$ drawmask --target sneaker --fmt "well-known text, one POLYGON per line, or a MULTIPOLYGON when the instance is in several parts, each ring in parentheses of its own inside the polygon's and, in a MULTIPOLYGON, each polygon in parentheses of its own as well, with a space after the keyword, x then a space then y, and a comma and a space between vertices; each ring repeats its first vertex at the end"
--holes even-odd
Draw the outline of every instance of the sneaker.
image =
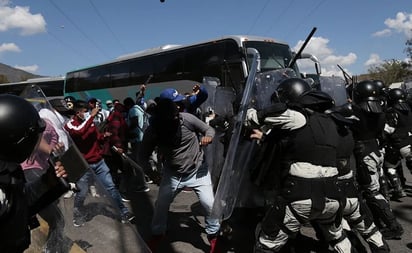
POLYGON ((93 197, 98 198, 101 196, 97 193, 96 188, 94 185, 90 185, 89 188, 90 192, 93 197))
POLYGON ((146 186, 145 187, 132 191, 135 192, 139 192, 137 193, 145 192, 149 192, 150 190, 150 188, 146 186))
POLYGON ((75 193, 71 190, 70 190, 68 191, 67 192, 67 193, 63 195, 64 200, 65 199, 68 199, 72 197, 74 194, 75 193))
POLYGON ((128 197, 126 197, 128 196, 122 193, 120 193, 121 199, 123 202, 130 202, 130 198, 128 197))
POLYGON ((80 216, 76 217, 73 217, 73 225, 76 227, 80 227, 84 225, 85 224, 85 220, 84 217, 80 216))
POLYGON ((131 214, 133 213, 128 212, 124 214, 121 217, 121 222, 124 224, 129 223, 133 223, 133 222, 135 219, 135 215, 131 214))
POLYGON ((193 191, 193 189, 189 187, 184 187, 182 191, 182 192, 187 193, 189 193, 193 191))

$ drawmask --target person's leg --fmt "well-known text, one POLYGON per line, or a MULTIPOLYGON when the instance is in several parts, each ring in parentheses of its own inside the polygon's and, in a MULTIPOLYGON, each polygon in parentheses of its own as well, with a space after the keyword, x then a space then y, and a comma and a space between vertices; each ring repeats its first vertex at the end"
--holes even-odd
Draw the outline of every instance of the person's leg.
POLYGON ((84 201, 85 201, 88 190, 89 182, 89 178, 93 177, 93 173, 91 171, 87 171, 76 183, 78 191, 75 195, 74 198, 73 219, 73 223, 75 227, 82 226, 85 222, 84 201))
POLYGON ((153 235, 163 235, 166 233, 169 207, 177 193, 177 188, 180 182, 178 178, 172 176, 170 172, 169 174, 167 168, 159 187, 157 199, 155 205, 151 228, 153 235))
POLYGON ((95 173, 97 178, 103 186, 104 188, 110 195, 119 209, 122 215, 129 213, 128 209, 123 203, 119 192, 115 186, 112 178, 110 172, 110 170, 104 160, 102 158, 102 160, 95 164, 91 164, 91 168, 93 169, 95 173))
POLYGON ((344 211, 344 217, 347 221, 350 226, 350 228, 355 230, 359 232, 359 233, 365 240, 369 245, 369 247, 377 252, 389 252, 388 246, 378 229, 373 222, 372 218, 366 213, 361 213, 361 210, 365 210, 365 208, 361 208, 361 203, 358 198, 347 198, 347 200, 344 211))

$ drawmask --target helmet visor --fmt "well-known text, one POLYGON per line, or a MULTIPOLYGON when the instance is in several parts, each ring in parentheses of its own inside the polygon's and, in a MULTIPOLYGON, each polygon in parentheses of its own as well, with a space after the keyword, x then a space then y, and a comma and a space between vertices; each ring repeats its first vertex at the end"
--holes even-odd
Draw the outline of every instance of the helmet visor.
POLYGON ((368 101, 363 101, 359 103, 358 104, 358 105, 362 110, 373 113, 383 113, 383 108, 381 104, 381 101, 377 100, 372 101, 370 100, 368 101))

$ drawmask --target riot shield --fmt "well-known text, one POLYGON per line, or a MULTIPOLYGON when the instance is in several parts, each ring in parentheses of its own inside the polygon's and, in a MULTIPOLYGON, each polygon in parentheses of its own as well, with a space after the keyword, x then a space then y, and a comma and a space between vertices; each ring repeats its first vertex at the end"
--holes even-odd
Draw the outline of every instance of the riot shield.
POLYGON ((336 76, 320 76, 320 89, 324 92, 328 93, 334 100, 335 101, 335 105, 338 106, 348 103, 348 98, 346 88, 346 83, 344 79, 340 77, 336 76))
POLYGON ((295 72, 291 69, 283 69, 261 73, 250 73, 255 76, 249 76, 242 99, 239 111, 234 120, 234 126, 221 174, 215 198, 212 214, 215 217, 225 220, 230 217, 235 207, 256 207, 263 206, 263 195, 257 187, 253 185, 250 179, 249 171, 253 166, 253 159, 256 153, 259 149, 255 142, 250 140, 249 136, 244 136, 244 120, 247 109, 253 107, 257 109, 262 109, 271 103, 270 98, 280 82, 284 79, 297 76, 295 72))
MULTIPOLYGON (((100 196, 92 196, 88 189, 82 206, 74 203, 80 201, 74 196, 66 198, 62 196, 53 203, 39 212, 37 216, 40 222, 40 226, 32 231, 32 244, 27 252, 127 252, 150 252, 133 223, 122 224, 119 206, 104 187, 98 177, 85 160, 68 133, 64 129, 65 120, 51 105, 41 89, 34 85, 26 88, 20 95, 32 103, 39 112, 40 116, 55 129, 58 135, 59 142, 64 143, 65 147, 59 153, 54 153, 51 159, 61 160, 68 174, 68 181, 79 186, 79 182, 84 179, 89 179, 88 183, 95 185, 96 189, 100 196), (82 225, 75 221, 75 216, 82 218, 82 225)), ((73 188, 75 195, 79 193, 73 188)))
POLYGON ((241 142, 241 133, 248 106, 250 105, 253 86, 256 75, 259 69, 260 59, 259 53, 255 50, 251 49, 253 56, 252 64, 243 93, 238 112, 233 121, 233 130, 225 160, 215 195, 215 199, 212 211, 212 216, 224 220, 230 217, 236 202, 238 196, 239 186, 244 174, 243 168, 236 168, 237 161, 249 160, 248 154, 242 154, 245 156, 239 156, 239 152, 241 149, 237 147, 242 145, 250 146, 252 142, 241 142))

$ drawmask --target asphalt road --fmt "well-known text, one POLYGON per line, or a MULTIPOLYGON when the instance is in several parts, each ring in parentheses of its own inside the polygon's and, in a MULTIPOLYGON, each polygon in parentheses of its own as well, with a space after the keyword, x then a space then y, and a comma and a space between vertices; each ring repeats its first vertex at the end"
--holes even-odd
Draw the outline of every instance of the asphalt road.
MULTIPOLYGON (((147 193, 137 193, 132 196, 131 201, 127 204, 136 215, 136 220, 134 224, 122 224, 115 209, 102 192, 100 198, 94 198, 89 195, 86 202, 89 212, 86 224, 81 227, 74 227, 72 223, 72 214, 73 198, 60 200, 60 206, 66 218, 65 234, 71 243, 71 253, 87 252, 92 253, 130 253, 149 252, 144 242, 150 237, 150 223, 158 189, 156 185, 150 184, 151 191, 147 193)), ((209 244, 204 231, 204 221, 201 209, 194 192, 180 192, 171 206, 169 214, 168 234, 159 246, 158 253, 196 253, 209 252, 209 244)), ((408 181, 406 191, 408 196, 399 201, 391 201, 391 206, 400 223, 403 225, 405 232, 401 240, 392 240, 388 241, 392 252, 404 253, 412 251, 412 177, 406 169, 405 174, 408 181)), ((254 213, 250 212, 241 217, 248 217, 237 220, 235 225, 239 228, 233 236, 232 250, 224 252, 250 253, 253 237, 254 213)), ((315 246, 313 230, 309 227, 305 227, 301 230, 306 237, 294 243, 303 247, 302 252, 320 252, 312 248, 315 246)), ((43 222, 40 228, 33 230, 33 244, 26 253, 39 253, 47 231, 43 222)))

